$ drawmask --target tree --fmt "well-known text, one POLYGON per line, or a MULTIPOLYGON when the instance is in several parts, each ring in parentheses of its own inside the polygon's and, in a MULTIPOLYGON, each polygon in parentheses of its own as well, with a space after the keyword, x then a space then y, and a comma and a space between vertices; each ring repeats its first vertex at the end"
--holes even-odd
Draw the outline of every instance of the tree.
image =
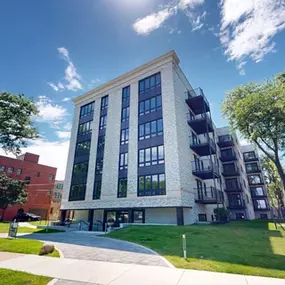
POLYGON ((228 119, 231 127, 233 130, 237 130, 248 140, 256 145, 274 164, 281 179, 282 187, 284 190, 285 182, 285 175, 284 170, 281 164, 281 156, 284 156, 285 138, 285 83, 284 74, 279 74, 272 79, 260 84, 250 83, 236 88, 227 94, 222 106, 222 110, 224 117, 228 119))
POLYGON ((13 206, 17 204, 21 204, 21 205, 27 202, 27 192, 25 189, 25 182, 11 179, 4 174, 0 174, 0 207, 2 210, 2 214, 1 221, 2 221, 6 210, 9 205, 13 206))
POLYGON ((0 144, 3 148, 5 152, 11 152, 15 154, 20 154, 20 147, 27 147, 27 139, 33 139, 38 137, 37 129, 33 126, 32 121, 32 116, 38 114, 38 111, 34 103, 31 99, 25 97, 21 94, 17 95, 5 92, 0 92, 0 144))
POLYGON ((267 186, 268 194, 271 206, 272 206, 278 210, 280 216, 282 215, 281 210, 284 206, 284 196, 282 184, 280 177, 278 174, 275 164, 267 157, 262 157, 261 159, 261 163, 262 169, 264 173, 265 179, 267 186))

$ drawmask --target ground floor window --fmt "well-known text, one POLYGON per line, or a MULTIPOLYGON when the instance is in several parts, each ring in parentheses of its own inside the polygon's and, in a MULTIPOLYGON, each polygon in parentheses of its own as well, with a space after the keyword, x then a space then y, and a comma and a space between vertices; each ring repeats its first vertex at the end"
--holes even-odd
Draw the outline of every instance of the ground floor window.
POLYGON ((245 217, 244 213, 236 213, 236 219, 239 220, 244 220, 245 218, 245 217))
POLYGON ((143 210, 134 210, 133 213, 133 223, 143 223, 143 215, 144 217, 143 213, 143 210))
POLYGON ((207 220, 207 215, 205 214, 198 214, 198 220, 201 222, 206 222, 207 220))
POLYGON ((268 215, 266 214, 260 214, 260 218, 263 219, 268 219, 268 215))

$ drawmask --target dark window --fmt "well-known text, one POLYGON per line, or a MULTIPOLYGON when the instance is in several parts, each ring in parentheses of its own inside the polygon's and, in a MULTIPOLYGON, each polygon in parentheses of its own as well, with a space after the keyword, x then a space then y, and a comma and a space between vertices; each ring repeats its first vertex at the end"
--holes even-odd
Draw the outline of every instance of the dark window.
POLYGON ((107 95, 101 98, 101 110, 102 110, 108 107, 108 95, 107 95))
POLYGON ((121 121, 123 122, 129 119, 129 107, 124 108, 122 110, 122 114, 121 121))
POLYGON ((7 169, 7 173, 13 173, 14 172, 14 168, 12 167, 8 167, 7 169))
POLYGON ((91 126, 92 121, 89 121, 85 123, 79 125, 78 134, 79 135, 84 135, 90 133, 92 131, 91 126))
POLYGON ((126 86, 128 87, 123 88, 122 93, 122 102, 128 102, 130 98, 130 86, 126 86))
POLYGON ((225 142, 232 141, 232 136, 228 134, 227 135, 223 135, 218 137, 220 143, 221 142, 225 142))
POLYGON ((50 214, 54 213, 53 212, 53 208, 50 208, 50 214))
POLYGON ((143 211, 141 210, 134 210, 133 213, 133 223, 143 223, 143 211))
POLYGON ((103 116, 101 116, 100 119, 100 123, 99 128, 102 129, 106 128, 107 116, 105 115, 103 116))
POLYGON ((127 169, 128 167, 128 153, 121 153, 120 156, 119 168, 120 170, 127 169))
POLYGON ((94 102, 93 102, 91 103, 90 103, 81 107, 80 114, 80 118, 87 116, 93 113, 94 111, 94 102))
POLYGON ((17 174, 19 177, 22 173, 22 170, 23 169, 19 168, 17 170, 17 174))
POLYGON ((207 220, 207 215, 205 214, 198 214, 198 220, 201 222, 206 222, 207 220))
POLYGON ((93 198, 94 200, 99 199, 100 199, 101 193, 102 182, 100 181, 96 181, 94 184, 93 198))
POLYGON ((228 196, 229 206, 236 207, 241 207, 242 205, 242 200, 240 194, 229 194, 228 196))
POLYGON ((161 195, 165 195, 166 191, 165 174, 152 174, 154 175, 139 176, 138 180, 139 188, 138 192, 138 196, 148 196, 161 195))
POLYGON ((49 177, 49 181, 53 181, 55 177, 53 174, 50 174, 49 177))
POLYGON ((244 220, 245 218, 245 217, 244 213, 236 213, 236 219, 239 220, 244 220))
POLYGON ((96 160, 95 174, 102 174, 103 168, 103 159, 101 158, 96 160))
POLYGON ((148 139, 148 138, 158 136, 163 135, 163 120, 161 119, 157 119, 159 120, 156 120, 142 124, 139 125, 139 140, 148 139))
POLYGON ((73 174, 78 175, 82 175, 80 174, 87 173, 88 171, 88 162, 82 162, 84 163, 80 163, 74 164, 73 173, 73 174))
POLYGON ((154 97, 150 99, 143 101, 139 103, 139 116, 140 116, 151 113, 152 112, 159 110, 162 108, 162 102, 161 95, 154 97))
POLYGON ((266 214, 260 214, 260 218, 263 219, 268 219, 268 215, 266 214))
POLYGON ((253 196, 264 196, 265 194, 263 187, 259 186, 260 187, 250 187, 252 197, 253 196))
POLYGON ((128 128, 126 129, 121 130, 121 134, 120 143, 121 145, 126 144, 128 144, 129 140, 129 130, 128 128))
POLYGON ((158 73, 151 76, 139 81, 139 92, 140 94, 145 92, 156 87, 160 86, 161 82, 161 78, 160 73, 158 73))
POLYGON ((157 146, 150 148, 143 149, 139 150, 139 167, 149 166, 152 165, 163 164, 164 162, 164 147, 162 144, 161 146, 157 146))
POLYGON ((25 184, 30 184, 31 178, 32 177, 26 176, 24 182, 25 180, 25 184))
POLYGON ((259 167, 257 163, 255 162, 253 163, 249 163, 245 164, 246 170, 248 172, 257 172, 259 171, 259 167))
POLYGON ((226 188, 229 190, 231 190, 240 189, 240 185, 237 179, 236 178, 232 178, 230 179, 225 179, 226 188))
POLYGON ((1 164, 0 168, 0 172, 3 172, 5 170, 5 166, 2 166, 1 164))
POLYGON ((127 178, 121 178, 120 180, 119 178, 118 187, 118 198, 128 197, 127 196, 127 178))
POLYGON ((105 143, 105 136, 99 136, 98 139, 98 143, 97 148, 101 148, 104 147, 105 143))
POLYGON ((235 156, 235 155, 234 151, 230 148, 229 149, 221 150, 221 157, 225 158, 235 156))
POLYGON ((223 164, 223 169, 225 173, 231 173, 236 171, 236 167, 234 163, 229 163, 231 164, 223 164))
POLYGON ((36 177, 40 177, 40 172, 36 172, 36 177))
POLYGON ((249 151, 251 152, 245 152, 243 155, 245 160, 249 160, 256 159, 256 155, 254 151, 249 151))
POLYGON ((83 141, 85 142, 81 142, 77 143, 76 149, 76 153, 81 154, 88 154, 90 150, 91 144, 91 142, 89 141, 83 141))
POLYGON ((267 203, 266 199, 255 199, 254 201, 253 199, 254 207, 255 209, 264 210, 265 210, 269 207, 267 207, 267 203))
POLYGON ((254 175, 248 175, 248 180, 250 185, 257 184, 261 184, 263 183, 260 175, 256 174, 254 175))
POLYGON ((71 201, 85 200, 86 184, 80 184, 78 185, 72 185, 71 187, 69 199, 71 201))

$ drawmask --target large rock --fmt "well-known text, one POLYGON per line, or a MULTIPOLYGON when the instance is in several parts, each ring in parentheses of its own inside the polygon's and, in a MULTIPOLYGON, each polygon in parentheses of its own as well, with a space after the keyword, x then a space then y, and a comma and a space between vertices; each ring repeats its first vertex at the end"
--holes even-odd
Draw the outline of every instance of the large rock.
POLYGON ((40 251, 39 255, 45 255, 51 253, 53 253, 54 249, 55 249, 54 245, 48 244, 44 244, 46 245, 43 245, 40 251))

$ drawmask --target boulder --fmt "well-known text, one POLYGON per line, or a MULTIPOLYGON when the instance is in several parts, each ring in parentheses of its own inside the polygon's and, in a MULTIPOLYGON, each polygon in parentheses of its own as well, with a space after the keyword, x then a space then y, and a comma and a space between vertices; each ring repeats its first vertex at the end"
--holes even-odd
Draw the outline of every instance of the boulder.
POLYGON ((39 255, 45 255, 51 253, 53 253, 54 249, 55 249, 54 245, 48 244, 44 244, 46 245, 43 245, 40 251, 39 255))

